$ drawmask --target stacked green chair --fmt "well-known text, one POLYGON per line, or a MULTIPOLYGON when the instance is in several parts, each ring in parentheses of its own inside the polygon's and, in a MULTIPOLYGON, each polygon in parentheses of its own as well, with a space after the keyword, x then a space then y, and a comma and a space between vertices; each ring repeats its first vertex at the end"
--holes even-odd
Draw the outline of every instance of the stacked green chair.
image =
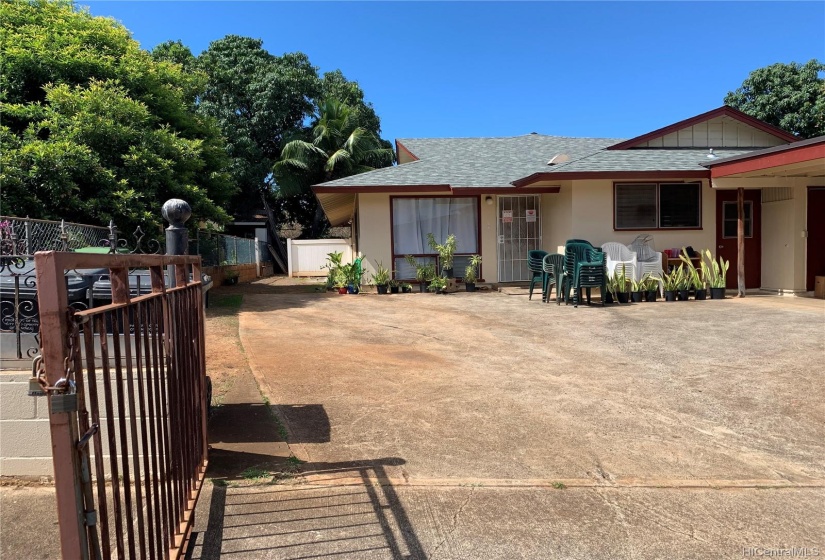
MULTIPOLYGON (((587 242, 582 242, 570 241, 565 245, 564 264, 564 271, 561 291, 563 298, 557 297, 557 304, 560 304, 562 299, 569 304, 570 300, 570 292, 576 285, 576 273, 578 263, 587 261, 594 248, 587 242)), ((559 294, 557 285, 557 294, 559 294)))
POLYGON ((561 287, 563 278, 564 260, 564 255, 556 253, 546 255, 543 260, 543 270, 545 275, 545 279, 543 293, 543 300, 545 303, 550 301, 550 296, 552 292, 552 287, 556 286, 557 300, 561 297, 561 287))
POLYGON ((574 283, 574 307, 577 307, 581 299, 581 292, 583 288, 587 290, 587 302, 589 306, 591 302, 591 288, 598 287, 602 296, 602 306, 604 306, 604 296, 606 289, 606 270, 605 255, 603 252, 592 249, 587 252, 587 260, 577 262, 574 283))
POLYGON ((528 300, 531 299, 535 284, 537 280, 541 280, 542 284, 542 294, 545 288, 546 278, 543 268, 543 259, 548 254, 546 251, 538 250, 530 250, 528 253, 528 268, 531 273, 531 277, 528 300))

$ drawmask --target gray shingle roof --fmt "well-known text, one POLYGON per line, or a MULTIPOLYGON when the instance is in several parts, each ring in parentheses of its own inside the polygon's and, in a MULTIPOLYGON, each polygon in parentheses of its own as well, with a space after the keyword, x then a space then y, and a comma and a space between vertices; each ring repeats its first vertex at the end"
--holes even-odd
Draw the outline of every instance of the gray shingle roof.
POLYGON ((530 134, 522 136, 498 138, 463 138, 401 139, 397 140, 420 159, 416 161, 324 183, 323 186, 385 186, 408 185, 450 185, 458 187, 484 187, 507 186, 514 180, 539 170, 548 170, 547 162, 557 154, 566 153, 574 160, 617 143, 618 139, 576 138, 530 134))
MULTIPOLYGON (((622 140, 599 138, 575 138, 529 134, 524 136, 493 138, 464 138, 398 139, 400 143, 420 160, 323 183, 324 187, 358 187, 446 185, 453 187, 509 187, 513 181, 538 173, 636 171, 706 171, 708 148, 604 150, 622 140), (566 154, 571 158, 569 162, 551 166, 546 165, 557 154, 566 154)), ((714 151, 720 158, 743 154, 753 149, 723 149, 714 151)))
MULTIPOLYGON (((571 162, 533 171, 554 173, 569 172, 636 171, 700 171, 705 170, 704 164, 710 161, 707 157, 709 153, 708 148, 696 148, 686 149, 639 149, 617 150, 603 150, 571 162)), ((720 158, 733 156, 753 151, 753 147, 745 149, 715 149, 714 153, 720 158)))

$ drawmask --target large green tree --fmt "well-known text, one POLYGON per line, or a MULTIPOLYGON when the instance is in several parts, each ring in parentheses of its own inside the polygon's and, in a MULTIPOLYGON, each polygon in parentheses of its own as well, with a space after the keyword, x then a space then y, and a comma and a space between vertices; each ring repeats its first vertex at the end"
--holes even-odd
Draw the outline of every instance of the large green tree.
POLYGON ((229 219, 222 207, 233 193, 224 143, 216 122, 195 112, 196 96, 207 80, 203 73, 185 70, 174 62, 153 60, 120 24, 109 18, 94 17, 67 1, 33 0, 2 0, 0 15, 3 35, 0 80, 0 172, 2 213, 100 223, 113 219, 122 227, 161 225, 160 206, 166 198, 179 197, 189 201, 196 216, 220 222, 229 219))
MULTIPOLYGON (((285 196, 300 196, 306 193, 311 185, 353 175, 381 167, 392 165, 394 158, 393 150, 383 145, 379 137, 373 132, 361 126, 362 112, 333 98, 327 98, 319 105, 306 139, 296 138, 285 145, 280 158, 273 168, 274 175, 281 194, 285 196)), ((309 237, 317 237, 328 227, 322 209, 316 204, 309 232, 309 237)))
POLYGON ((243 214, 260 207, 261 195, 271 191, 271 169, 280 153, 285 137, 297 131, 313 109, 312 101, 319 93, 320 84, 316 70, 303 53, 296 53, 274 56, 265 50, 261 40, 229 35, 214 42, 197 58, 196 65, 204 71, 208 78, 198 104, 199 112, 217 119, 228 142, 227 152, 232 161, 229 169, 238 191, 230 206, 235 214, 243 214))
POLYGON ((778 63, 752 71, 740 88, 727 94, 724 103, 759 119, 805 138, 825 135, 825 80, 821 75, 825 70, 825 64, 813 59, 804 64, 792 63, 788 64, 778 63))

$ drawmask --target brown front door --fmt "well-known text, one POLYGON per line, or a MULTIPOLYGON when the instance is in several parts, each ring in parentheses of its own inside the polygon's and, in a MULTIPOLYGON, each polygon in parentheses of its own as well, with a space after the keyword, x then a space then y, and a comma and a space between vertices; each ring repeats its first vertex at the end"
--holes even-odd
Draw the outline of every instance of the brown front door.
POLYGON ((815 276, 825 276, 825 218, 825 187, 809 187, 808 191, 807 212, 807 257, 806 290, 814 290, 814 284, 815 276))
MULTIPOLYGON (((737 261, 738 257, 737 244, 737 223, 738 219, 737 204, 737 190, 718 190, 716 194, 717 238, 717 259, 719 255, 731 263, 727 274, 727 289, 737 289, 737 261)), ((745 284, 748 289, 761 287, 761 190, 744 190, 745 210, 745 284)))

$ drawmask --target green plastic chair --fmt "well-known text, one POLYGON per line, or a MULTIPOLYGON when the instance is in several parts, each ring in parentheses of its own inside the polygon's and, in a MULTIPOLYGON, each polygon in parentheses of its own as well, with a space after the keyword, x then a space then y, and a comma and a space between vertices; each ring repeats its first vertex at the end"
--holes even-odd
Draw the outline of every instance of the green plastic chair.
POLYGON ((605 253, 594 250, 588 250, 587 261, 580 261, 576 264, 576 268, 574 290, 574 307, 577 307, 581 299, 581 293, 582 289, 587 289, 587 304, 591 305, 591 288, 598 287, 602 296, 601 303, 604 307, 604 294, 606 290, 606 272, 605 253))
POLYGON ((543 259, 548 253, 542 250, 530 250, 528 253, 528 270, 532 273, 530 283, 528 300, 531 300, 535 284, 537 280, 541 280, 542 284, 542 294, 545 288, 546 278, 543 268, 543 259))
POLYGON ((543 270, 546 278, 543 293, 543 300, 545 303, 549 302, 553 286, 556 287, 557 301, 561 296, 561 286, 563 278, 564 258, 563 254, 556 253, 546 255, 543 260, 543 270))
POLYGON ((587 261, 593 248, 589 243, 569 242, 565 246, 564 262, 561 293, 563 297, 558 298, 558 286, 557 289, 557 304, 560 304, 562 299, 569 305, 570 299, 570 292, 576 285, 576 272, 578 263, 587 261))

